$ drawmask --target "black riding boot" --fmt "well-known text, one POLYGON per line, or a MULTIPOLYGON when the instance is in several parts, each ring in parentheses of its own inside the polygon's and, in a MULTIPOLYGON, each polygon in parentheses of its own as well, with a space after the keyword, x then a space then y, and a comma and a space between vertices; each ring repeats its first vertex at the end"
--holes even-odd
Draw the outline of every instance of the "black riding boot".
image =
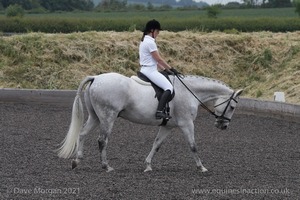
POLYGON ((171 96, 171 92, 170 90, 166 90, 162 95, 159 102, 156 114, 156 119, 169 118, 169 119, 172 117, 168 115, 168 114, 164 112, 164 109, 168 101, 170 100, 171 96))

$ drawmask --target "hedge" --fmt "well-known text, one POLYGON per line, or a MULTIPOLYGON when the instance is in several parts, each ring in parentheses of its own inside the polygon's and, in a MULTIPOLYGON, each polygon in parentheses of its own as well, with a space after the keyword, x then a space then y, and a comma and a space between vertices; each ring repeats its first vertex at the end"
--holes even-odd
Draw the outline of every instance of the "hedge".
MULTIPOLYGON (((0 32, 7 33, 45 32, 46 33, 69 33, 74 32, 97 31, 128 31, 134 29, 140 30, 144 27, 145 20, 136 18, 132 19, 110 19, 64 18, 8 18, 2 17, 0 20, 0 32)), ((185 30, 213 31, 221 31, 233 29, 243 32, 251 32, 264 31, 279 32, 296 31, 300 30, 300 18, 255 18, 251 19, 247 18, 222 18, 218 19, 202 18, 198 18, 194 17, 194 18, 180 20, 178 19, 167 18, 159 21, 163 24, 164 29, 169 31, 176 32, 185 30)))

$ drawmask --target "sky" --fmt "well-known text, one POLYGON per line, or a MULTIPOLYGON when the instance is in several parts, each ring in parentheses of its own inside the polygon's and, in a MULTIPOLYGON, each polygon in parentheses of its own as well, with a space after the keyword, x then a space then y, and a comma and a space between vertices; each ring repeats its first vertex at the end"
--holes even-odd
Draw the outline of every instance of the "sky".
POLYGON ((235 2, 242 3, 242 0, 196 0, 197 2, 202 1, 207 3, 211 5, 214 4, 227 4, 229 2, 235 2))

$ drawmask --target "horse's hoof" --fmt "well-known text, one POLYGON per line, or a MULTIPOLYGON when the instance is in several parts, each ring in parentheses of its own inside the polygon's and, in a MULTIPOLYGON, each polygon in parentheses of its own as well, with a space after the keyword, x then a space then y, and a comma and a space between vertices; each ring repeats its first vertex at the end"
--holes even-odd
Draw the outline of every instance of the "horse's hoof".
POLYGON ((105 169, 107 171, 105 172, 110 172, 114 170, 114 169, 107 164, 105 163, 102 164, 102 169, 105 169))
POLYGON ((208 170, 204 167, 202 167, 201 170, 202 173, 208 172, 208 170))
POLYGON ((78 165, 79 161, 77 160, 72 160, 72 169, 75 169, 78 165))
POLYGON ((147 168, 143 171, 146 172, 152 171, 152 170, 151 166, 147 166, 147 168))
POLYGON ((113 169, 115 168, 113 168, 109 166, 108 165, 106 172, 108 173, 115 170, 113 169))

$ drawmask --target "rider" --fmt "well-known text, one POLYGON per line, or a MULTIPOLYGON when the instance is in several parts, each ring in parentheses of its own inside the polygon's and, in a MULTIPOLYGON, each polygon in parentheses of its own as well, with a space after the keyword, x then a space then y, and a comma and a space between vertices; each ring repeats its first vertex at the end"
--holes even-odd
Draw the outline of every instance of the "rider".
POLYGON ((159 87, 163 89, 164 91, 159 102, 156 114, 156 119, 172 118, 166 114, 163 110, 166 104, 170 98, 173 91, 173 87, 171 83, 167 79, 166 77, 159 72, 157 68, 159 68, 162 70, 171 71, 175 74, 179 73, 173 68, 160 56, 155 40, 161 30, 161 26, 159 22, 153 19, 148 22, 145 27, 139 48, 139 53, 140 65, 141 67, 140 72, 144 74, 148 78, 155 84, 159 87))

